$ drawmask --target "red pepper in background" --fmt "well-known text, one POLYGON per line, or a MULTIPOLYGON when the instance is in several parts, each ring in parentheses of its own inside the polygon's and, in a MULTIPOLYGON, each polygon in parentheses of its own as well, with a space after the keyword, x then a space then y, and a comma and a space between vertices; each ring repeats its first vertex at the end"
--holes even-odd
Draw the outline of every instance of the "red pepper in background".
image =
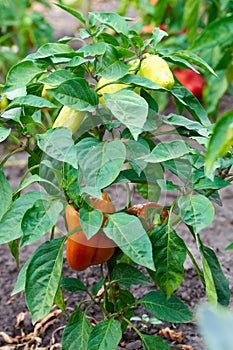
POLYGON ((192 92, 194 96, 198 98, 202 97, 204 87, 206 83, 206 82, 203 76, 187 68, 181 70, 178 69, 173 72, 176 77, 185 88, 192 92))

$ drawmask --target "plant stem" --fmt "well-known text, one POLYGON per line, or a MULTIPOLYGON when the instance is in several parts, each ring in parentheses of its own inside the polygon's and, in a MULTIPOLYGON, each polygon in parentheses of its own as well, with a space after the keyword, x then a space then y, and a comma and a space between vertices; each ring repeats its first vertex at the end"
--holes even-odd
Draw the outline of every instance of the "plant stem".
POLYGON ((140 331, 135 327, 131 321, 124 317, 122 319, 127 323, 128 323, 133 330, 138 334, 141 339, 143 338, 143 337, 140 331))
POLYGON ((0 168, 4 166, 4 165, 10 157, 11 158, 14 154, 25 151, 25 148, 27 147, 23 146, 21 147, 20 147, 9 153, 5 156, 5 159, 4 157, 0 164, 0 168))
POLYGON ((186 247, 187 251, 188 254, 197 272, 197 273, 199 276, 204 286, 205 286, 205 282, 204 278, 203 273, 197 263, 193 255, 190 250, 186 247))

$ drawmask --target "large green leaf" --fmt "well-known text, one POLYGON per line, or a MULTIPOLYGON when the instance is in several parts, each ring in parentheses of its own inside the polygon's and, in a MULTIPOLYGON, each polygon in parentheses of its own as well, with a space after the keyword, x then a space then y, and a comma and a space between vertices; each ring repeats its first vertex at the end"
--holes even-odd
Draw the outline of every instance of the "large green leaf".
POLYGON ((209 199, 202 195, 186 195, 179 198, 178 203, 180 214, 183 221, 188 225, 193 227, 195 233, 197 233, 201 230, 208 226, 213 220, 215 211, 213 206, 209 199))
POLYGON ((103 229, 105 234, 115 242, 118 247, 137 264, 144 266, 150 269, 154 270, 154 266, 152 254, 152 248, 150 240, 139 219, 135 216, 129 215, 125 213, 118 213, 107 216, 109 217, 103 229))
POLYGON ((117 14, 112 12, 90 12, 89 15, 92 21, 97 21, 101 23, 102 24, 104 24, 109 27, 116 31, 117 33, 121 33, 125 35, 126 36, 128 36, 129 32, 129 29, 127 23, 124 18, 117 14))
POLYGON ((184 155, 189 153, 190 149, 189 145, 184 141, 180 140, 173 140, 175 141, 166 142, 162 142, 155 146, 150 154, 144 157, 144 161, 151 163, 158 163, 166 161, 172 159, 179 158, 184 155))
POLYGON ((120 78, 125 75, 128 71, 129 70, 129 66, 121 61, 119 59, 117 50, 112 46, 111 45, 107 45, 104 53, 102 57, 101 66, 101 67, 98 72, 99 73, 106 79, 115 78, 115 79, 120 78))
POLYGON ((46 68, 44 64, 39 64, 29 60, 25 60, 20 62, 11 68, 8 73, 6 79, 6 84, 4 88, 4 91, 9 91, 17 89, 26 86, 32 79, 46 71, 46 68))
POLYGON ((109 94, 103 94, 106 104, 108 108, 117 119, 127 127, 128 127, 132 134, 135 140, 137 139, 139 134, 143 131, 143 126, 146 122, 148 111, 148 105, 145 100, 145 99, 140 96, 134 92, 127 89, 123 89, 117 92, 109 94))
POLYGON ((94 90, 90 88, 88 83, 86 79, 77 77, 79 78, 71 79, 67 80, 60 84, 57 88, 47 89, 50 95, 51 95, 62 104, 79 111, 86 111, 93 112, 98 104, 98 95, 94 90))
POLYGON ((229 111, 222 115, 214 127, 213 132, 208 145, 206 155, 206 175, 211 178, 213 177, 214 164, 218 157, 223 157, 227 152, 232 145, 233 147, 233 111, 229 111))
POLYGON ((68 324, 65 328, 62 334, 62 349, 65 350, 87 350, 87 345, 90 334, 92 330, 92 328, 91 324, 88 320, 85 315, 82 315, 79 319, 78 321, 71 323, 68 324))
POLYGON ((98 196, 100 195, 100 190, 106 187, 112 183, 119 174, 124 163, 126 155, 125 145, 120 140, 100 142, 98 140, 91 138, 85 138, 79 142, 76 146, 78 161, 84 178, 86 183, 85 187, 83 188, 83 192, 98 196))
POLYGON ((26 302, 32 316, 32 320, 33 324, 46 316, 50 311, 53 305, 54 301, 60 282, 62 272, 63 258, 63 248, 66 238, 62 237, 54 240, 43 243, 34 253, 31 259, 26 272, 26 277, 25 292, 26 302))
POLYGON ((45 99, 41 97, 32 95, 28 95, 26 96, 18 97, 13 100, 7 107, 6 110, 7 110, 18 107, 27 107, 46 108, 56 108, 56 106, 52 103, 45 99))
POLYGON ((150 236, 151 241, 153 249, 153 256, 155 267, 156 268, 155 272, 150 272, 150 274, 155 283, 159 285, 160 289, 164 292, 167 297, 170 297, 173 292, 178 288, 182 281, 184 276, 184 269, 183 265, 186 258, 186 246, 183 240, 177 234, 175 230, 168 225, 165 224, 153 230, 150 236))
POLYGON ((215 20, 208 25, 207 26, 195 41, 193 44, 192 49, 194 51, 205 50, 211 48, 218 46, 216 45, 227 46, 232 45, 233 41, 232 31, 233 23, 233 17, 232 15, 230 16, 224 16, 215 20))
POLYGON ((32 207, 28 209, 24 215, 21 225, 21 228, 23 232, 21 243, 21 247, 32 243, 38 240, 48 232, 57 222, 59 215, 63 208, 63 204, 60 202, 52 200, 50 201, 41 200, 37 200, 32 207))
POLYGON ((87 349, 98 350, 115 350, 122 336, 121 325, 121 323, 113 318, 109 319, 101 322, 96 325, 90 334, 87 346, 87 349))
POLYGON ((34 205, 35 201, 40 200, 38 199, 46 200, 47 195, 43 193, 38 191, 33 191, 35 192, 30 192, 23 195, 16 200, 9 208, 2 217, 0 223, 0 244, 7 243, 21 237, 23 233, 21 227, 21 223, 24 215, 26 211, 34 205))
POLYGON ((196 121, 194 121, 188 118, 181 115, 169 114, 168 116, 164 116, 163 118, 163 122, 167 124, 185 127, 186 129, 191 130, 196 132, 200 135, 207 137, 210 133, 210 131, 204 126, 200 123, 196 121))
POLYGON ((0 221, 2 217, 7 210, 11 203, 12 199, 12 190, 10 185, 5 176, 5 175, 1 168, 0 171, 0 199, 1 197, 0 204, 0 221))
POLYGON ((118 263, 114 268, 111 274, 111 281, 115 282, 128 288, 132 285, 143 284, 141 285, 149 284, 151 283, 145 275, 140 271, 134 267, 128 264, 124 263, 118 263))
POLYGON ((52 158, 61 162, 65 162, 72 165, 75 168, 77 168, 77 158, 76 151, 72 137, 72 132, 68 128, 62 127, 51 129, 47 131, 47 132, 43 134, 37 135, 38 145, 40 149, 52 158))
POLYGON ((159 291, 151 291, 137 302, 141 305, 149 312, 158 319, 169 322, 178 323, 190 322, 192 319, 192 314, 189 310, 177 297, 173 295, 168 299, 165 296, 163 292, 159 291))
POLYGON ((36 53, 32 54, 34 60, 35 59, 40 59, 57 57, 65 57, 68 55, 69 58, 70 54, 74 54, 74 51, 72 47, 66 44, 60 43, 46 43, 39 48, 36 53))

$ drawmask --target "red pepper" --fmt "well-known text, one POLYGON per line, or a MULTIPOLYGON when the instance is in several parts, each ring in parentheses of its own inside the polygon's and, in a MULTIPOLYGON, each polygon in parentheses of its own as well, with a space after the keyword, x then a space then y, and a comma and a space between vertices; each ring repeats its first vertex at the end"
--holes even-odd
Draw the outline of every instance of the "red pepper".
MULTIPOLYGON (((88 240, 83 232, 80 227, 75 233, 68 237, 67 245, 66 250, 66 257, 69 265, 73 270, 81 271, 92 265, 96 265, 101 264, 109 260, 113 254, 115 250, 116 245, 112 240, 105 236, 99 231, 91 238, 88 240)), ((103 199, 91 199, 91 204, 94 209, 98 209, 104 213, 111 213, 115 212, 114 206, 105 192, 102 196, 103 199)), ((76 227, 80 226, 80 221, 79 212, 75 210, 74 206, 68 205, 66 208, 66 219, 69 232, 76 227)), ((105 216, 103 220, 102 227, 103 227, 106 217, 105 216)))
POLYGON ((206 83, 205 79, 199 74, 187 68, 186 68, 182 70, 175 70, 174 73, 177 78, 183 86, 193 93, 193 95, 199 98, 202 96, 204 87, 206 83))

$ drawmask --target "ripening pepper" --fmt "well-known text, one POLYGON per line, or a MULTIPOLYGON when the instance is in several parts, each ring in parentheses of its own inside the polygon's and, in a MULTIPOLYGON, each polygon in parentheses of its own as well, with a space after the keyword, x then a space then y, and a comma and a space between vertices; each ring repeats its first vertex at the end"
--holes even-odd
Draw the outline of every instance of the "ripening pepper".
POLYGON ((57 127, 61 127, 61 126, 69 128, 71 130, 73 134, 78 130, 83 120, 86 113, 85 111, 78 111, 71 108, 67 106, 63 106, 58 115, 53 125, 53 128, 57 127))
MULTIPOLYGON (((86 238, 85 234, 80 227, 75 233, 68 237, 67 245, 66 250, 66 257, 69 265, 73 270, 81 271, 92 265, 96 265, 101 264, 107 261, 111 258, 115 251, 116 245, 112 240, 105 236, 99 231, 93 236, 89 239, 86 238)), ((115 208, 111 201, 106 193, 102 193, 102 199, 97 199, 91 198, 90 202, 93 208, 101 211, 104 213, 115 213, 115 208)), ((68 205, 65 212, 68 229, 70 231, 76 227, 80 226, 80 221, 79 212, 75 210, 74 206, 68 205)), ((106 220, 106 217, 104 217, 102 225, 103 226, 106 220)))

